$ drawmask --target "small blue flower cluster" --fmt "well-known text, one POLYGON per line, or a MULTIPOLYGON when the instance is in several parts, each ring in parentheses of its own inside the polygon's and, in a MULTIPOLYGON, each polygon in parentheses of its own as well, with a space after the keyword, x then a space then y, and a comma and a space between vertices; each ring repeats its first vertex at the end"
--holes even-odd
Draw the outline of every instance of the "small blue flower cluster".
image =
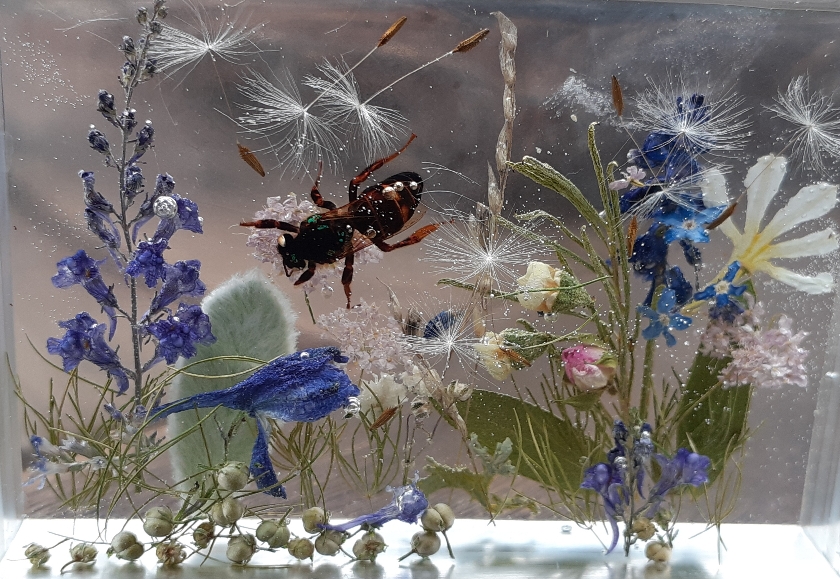
POLYGON ((650 289, 638 311, 652 321, 642 334, 648 341, 663 335, 669 347, 677 343, 671 330, 682 330, 691 326, 691 319, 678 311, 690 301, 716 299, 710 311, 710 317, 731 320, 744 310, 734 298, 743 294, 745 287, 730 285, 739 268, 737 262, 731 265, 727 275, 728 288, 709 287, 697 294, 678 266, 667 263, 670 244, 678 242, 689 265, 699 268, 702 263, 702 254, 697 244, 709 242, 708 227, 724 214, 725 206, 705 207, 700 189, 703 170, 700 157, 709 152, 714 143, 707 139, 692 138, 692 133, 711 120, 711 110, 703 95, 694 94, 686 101, 681 97, 677 98, 672 118, 662 120, 661 127, 673 127, 672 132, 662 129, 649 133, 640 149, 633 149, 628 153, 629 169, 625 179, 613 182, 610 186, 616 190, 633 186, 620 196, 620 208, 623 213, 651 219, 649 230, 635 240, 629 260, 637 274, 650 283, 650 289), (643 181, 648 172, 653 176, 643 181))
POLYGON ((154 61, 145 57, 149 39, 156 34, 151 22, 140 42, 141 51, 127 36, 122 48, 127 59, 121 80, 127 99, 125 111, 117 113, 114 96, 105 90, 99 90, 97 111, 120 132, 120 143, 112 147, 104 133, 91 126, 87 139, 91 148, 104 156, 106 168, 116 169, 119 179, 119 203, 113 204, 97 190, 93 171, 81 171, 85 220, 89 230, 103 243, 117 269, 124 277, 129 288, 129 303, 122 308, 113 287, 104 281, 101 268, 109 259, 96 260, 82 250, 57 262, 58 273, 51 280, 56 289, 79 285, 96 300, 109 321, 106 338, 106 327, 85 311, 58 325, 67 331, 62 338, 50 338, 47 343, 49 353, 62 356, 64 371, 72 371, 85 359, 106 372, 116 385, 118 394, 124 394, 132 381, 136 384, 138 405, 144 373, 162 360, 171 365, 180 357, 188 358, 196 354, 196 345, 215 342, 208 319, 199 306, 178 301, 203 295, 206 287, 199 279, 200 263, 197 259, 167 263, 164 254, 178 229, 202 234, 202 226, 196 203, 173 193, 175 182, 168 174, 158 174, 153 192, 144 191, 145 179, 138 162, 153 145, 155 132, 149 120, 134 134, 137 125, 136 112, 127 105, 133 88, 154 74, 154 61), (132 363, 124 366, 115 348, 108 344, 114 338, 118 317, 124 317, 132 329, 132 363), (137 306, 136 278, 142 278, 147 287, 157 289, 145 314, 137 306), (154 217, 160 218, 152 238, 138 241, 139 229, 154 217), (154 355, 143 363, 140 358, 141 343, 150 339, 155 345, 154 355), (135 216, 129 216, 128 211, 141 196, 142 200, 135 216), (178 304, 173 313, 169 305, 178 304), (133 151, 126 147, 133 142, 133 151))
POLYGON ((678 449, 672 458, 654 452, 654 446, 651 440, 651 425, 644 423, 635 429, 631 443, 630 434, 622 420, 616 420, 613 431, 615 446, 607 455, 607 462, 596 464, 586 470, 581 488, 595 491, 601 496, 605 512, 613 533, 608 552, 616 548, 619 538, 618 520, 622 520, 629 529, 633 521, 639 517, 654 518, 660 510, 668 494, 682 486, 700 486, 708 481, 707 471, 711 464, 710 458, 682 448, 678 449), (651 474, 651 457, 656 460, 660 468, 660 476, 648 491, 648 497, 644 497, 645 480, 651 474), (637 493, 642 500, 637 503, 634 499, 637 493))

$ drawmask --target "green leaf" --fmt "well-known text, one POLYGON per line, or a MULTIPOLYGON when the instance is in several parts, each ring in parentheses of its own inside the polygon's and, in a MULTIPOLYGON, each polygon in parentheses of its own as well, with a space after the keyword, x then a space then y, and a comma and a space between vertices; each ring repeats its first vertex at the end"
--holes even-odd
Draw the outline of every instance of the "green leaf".
POLYGON ((489 512, 490 508, 488 496, 488 479, 483 475, 475 472, 465 466, 451 467, 440 463, 431 457, 427 457, 427 464, 425 469, 430 475, 418 481, 418 486, 427 496, 440 489, 451 488, 465 490, 472 498, 478 502, 489 512))
POLYGON ((598 404, 603 393, 600 390, 595 392, 588 392, 575 395, 558 401, 559 404, 563 404, 571 406, 577 410, 585 412, 589 411, 597 404, 598 404))
POLYGON ((731 358, 715 359, 698 352, 696 356, 677 409, 678 425, 676 438, 678 447, 692 448, 695 452, 710 457, 712 464, 709 474, 710 484, 720 474, 731 456, 741 449, 748 436, 747 419, 753 386, 742 386, 725 389, 720 386, 718 375, 731 362, 731 358))
POLYGON ((486 390, 475 390, 468 402, 459 403, 459 411, 464 418, 469 432, 476 434, 481 445, 489 448, 508 437, 514 442, 510 457, 511 463, 518 466, 518 475, 531 479, 564 493, 573 494, 577 492, 582 481, 584 466, 596 451, 596 446, 583 430, 577 428, 568 420, 514 397, 486 390))
POLYGON ((534 181, 559 193, 563 196, 581 213, 582 217, 598 231, 599 236, 603 236, 603 230, 606 224, 596 208, 591 204, 577 187, 567 178, 549 165, 526 155, 521 162, 512 162, 508 165, 518 172, 528 177, 534 181))

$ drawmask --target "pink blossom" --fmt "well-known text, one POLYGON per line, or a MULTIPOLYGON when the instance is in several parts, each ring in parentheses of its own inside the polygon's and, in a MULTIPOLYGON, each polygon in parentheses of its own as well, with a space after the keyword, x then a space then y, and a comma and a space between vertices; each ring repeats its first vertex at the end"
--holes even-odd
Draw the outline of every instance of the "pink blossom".
POLYGON ((566 376, 569 382, 582 391, 590 391, 605 388, 615 374, 617 364, 612 354, 604 349, 596 346, 580 345, 564 349, 561 354, 565 369, 566 376))
POLYGON ((623 178, 609 183, 609 188, 616 191, 624 189, 632 185, 635 186, 639 186, 635 183, 642 183, 646 175, 644 170, 635 166, 629 166, 626 172, 622 172, 623 178))

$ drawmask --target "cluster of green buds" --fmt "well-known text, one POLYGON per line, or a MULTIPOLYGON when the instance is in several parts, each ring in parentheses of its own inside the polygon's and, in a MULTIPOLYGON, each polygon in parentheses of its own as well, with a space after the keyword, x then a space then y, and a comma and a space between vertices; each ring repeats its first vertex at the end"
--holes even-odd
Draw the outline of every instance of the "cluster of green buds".
POLYGON ((413 534, 411 541, 411 551, 399 559, 402 560, 414 553, 422 557, 428 557, 438 552, 441 546, 441 541, 438 533, 444 535, 450 555, 454 557, 446 533, 454 524, 455 518, 453 511, 449 506, 443 503, 439 503, 423 511, 420 522, 424 530, 413 534))

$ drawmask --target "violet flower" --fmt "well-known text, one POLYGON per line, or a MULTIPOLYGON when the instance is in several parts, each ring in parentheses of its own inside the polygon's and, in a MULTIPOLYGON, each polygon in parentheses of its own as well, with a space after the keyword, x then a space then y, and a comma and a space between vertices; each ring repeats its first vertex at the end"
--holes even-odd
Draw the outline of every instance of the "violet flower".
POLYGON ((217 340, 211 332, 209 317, 202 311, 201 306, 181 303, 175 314, 150 324, 147 328, 148 332, 157 338, 157 345, 154 359, 147 364, 145 370, 164 358, 168 364, 173 364, 179 357, 190 358, 196 354, 196 344, 211 344, 217 340))
POLYGON ((111 287, 107 286, 99 271, 99 266, 104 260, 97 261, 87 255, 84 250, 80 250, 72 256, 63 259, 57 263, 58 273, 50 279, 55 288, 63 289, 79 283, 102 307, 111 322, 108 340, 112 339, 116 328, 116 318, 115 309, 119 305, 111 287))
POLYGON ((198 206, 192 201, 175 194, 170 195, 177 202, 177 212, 173 218, 161 218, 159 225, 153 237, 155 240, 166 239, 170 239, 175 232, 180 229, 188 230, 197 233, 203 233, 201 219, 198 214, 198 206))
POLYGON ((136 240, 140 228, 153 217, 155 216, 154 207, 154 203, 160 196, 171 196, 175 186, 174 179, 169 175, 164 173, 157 176, 154 192, 142 203, 137 215, 133 221, 132 234, 132 239, 136 240))
POLYGON ((667 344, 670 348, 676 344, 676 338, 670 331, 687 329, 692 324, 692 319, 673 311, 677 304, 674 290, 669 289, 662 292, 656 305, 656 311, 646 306, 638 306, 638 311, 650 319, 650 325, 642 331, 642 335, 645 340, 654 340, 660 335, 664 336, 667 344))
POLYGON ((99 323, 86 312, 82 312, 73 319, 59 322, 59 326, 67 330, 63 338, 49 338, 47 342, 48 353, 62 356, 64 371, 69 372, 76 368, 82 360, 90 361, 104 371, 115 380, 118 386, 118 394, 123 394, 128 388, 128 371, 121 365, 119 357, 115 351, 109 347, 104 338, 105 326, 99 323))
POLYGON ((165 271, 163 275, 164 282, 162 287, 152 300, 149 312, 146 317, 153 315, 175 301, 183 297, 198 297, 203 295, 206 289, 205 285, 199 278, 199 272, 201 265, 199 260, 177 261, 174 265, 165 265, 165 271))
MULTIPOLYGON (((235 386, 226 389, 197 394, 162 406, 152 411, 152 419, 162 419, 172 414, 197 408, 212 408, 220 406, 245 412, 259 421, 266 418, 289 422, 311 422, 323 418, 335 410, 350 405, 360 392, 343 370, 337 367, 334 363, 345 363, 349 360, 335 347, 325 347, 306 350, 275 359, 235 386)), ((256 479, 258 487, 275 496, 284 496, 285 492, 279 484, 271 466, 267 447, 268 437, 261 424, 252 453, 251 475, 256 479)))
POLYGON ((162 254, 168 247, 168 239, 161 239, 154 241, 141 241, 138 245, 133 258, 127 265, 125 270, 126 274, 132 277, 137 277, 143 273, 147 287, 152 288, 156 286, 159 279, 165 279, 165 270, 166 264, 162 254))
POLYGON ((734 322, 736 316, 744 312, 744 308, 735 298, 741 296, 747 289, 747 285, 733 285, 733 281, 740 268, 740 262, 734 261, 728 266, 727 271, 722 280, 707 287, 694 295, 694 300, 710 300, 714 298, 714 303, 709 312, 710 318, 723 320, 730 323, 734 322))
POLYGON ((365 525, 369 527, 379 527, 392 520, 397 520, 411 524, 416 523, 419 517, 429 506, 427 499, 423 492, 416 487, 416 480, 409 484, 395 488, 389 487, 385 490, 392 492, 394 496, 389 504, 372 513, 361 516, 339 525, 321 524, 322 529, 344 532, 361 525, 365 525))

